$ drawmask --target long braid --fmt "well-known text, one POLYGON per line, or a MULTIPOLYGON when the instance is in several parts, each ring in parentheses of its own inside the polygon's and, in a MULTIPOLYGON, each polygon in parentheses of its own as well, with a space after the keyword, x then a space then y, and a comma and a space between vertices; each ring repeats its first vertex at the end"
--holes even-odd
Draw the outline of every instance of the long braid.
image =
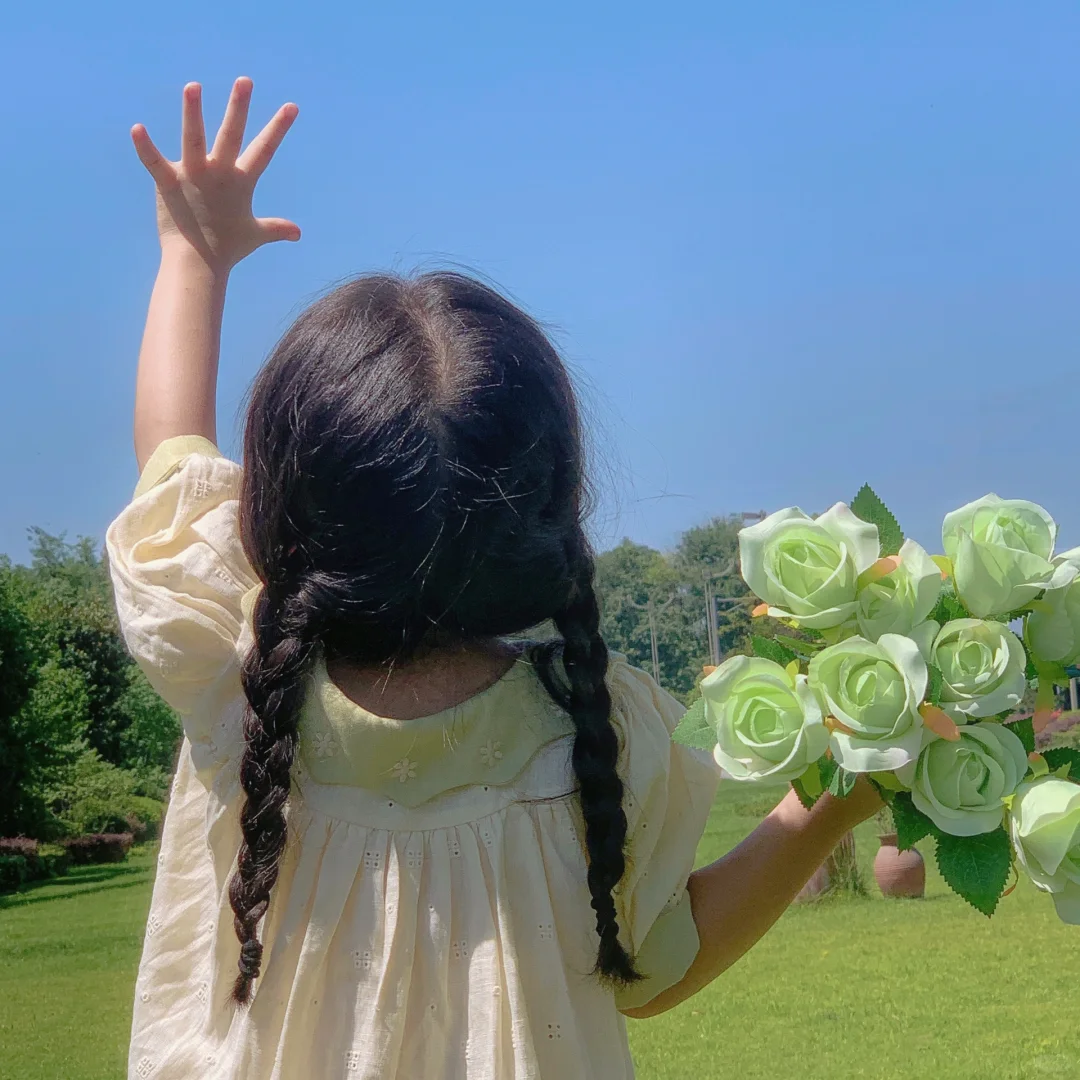
POLYGON ((611 720, 612 702, 606 680, 608 650, 599 629, 600 613, 593 582, 594 563, 584 537, 578 534, 569 547, 573 585, 567 602, 552 618, 563 642, 539 649, 536 656, 538 674, 552 698, 571 715, 576 731, 572 752, 572 765, 578 784, 588 858, 587 880, 600 941, 596 969, 599 974, 625 984, 641 979, 621 942, 613 891, 624 875, 627 821, 623 805, 624 786, 617 772, 619 749, 618 737, 611 720), (555 675, 554 659, 561 652, 566 683, 555 675))
POLYGON ((244 722, 245 748, 240 767, 240 780, 247 798, 240 817, 243 836, 236 870, 229 884, 229 898, 241 951, 232 997, 240 1006, 249 1002, 253 983, 260 973, 263 947, 257 936, 258 924, 266 913, 288 835, 284 808, 290 792, 290 772, 296 748, 298 720, 304 692, 304 679, 314 652, 314 638, 304 619, 299 595, 285 603, 275 602, 267 588, 260 595, 254 613, 255 643, 245 661, 242 684, 250 706, 244 722))

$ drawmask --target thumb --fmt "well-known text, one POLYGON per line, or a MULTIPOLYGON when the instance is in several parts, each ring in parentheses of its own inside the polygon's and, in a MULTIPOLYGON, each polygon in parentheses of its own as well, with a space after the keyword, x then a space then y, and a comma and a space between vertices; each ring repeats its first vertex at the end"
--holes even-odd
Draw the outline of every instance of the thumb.
POLYGON ((301 237, 301 231, 298 225, 286 219, 280 218, 259 218, 256 222, 262 242, 267 243, 282 241, 297 242, 301 237))

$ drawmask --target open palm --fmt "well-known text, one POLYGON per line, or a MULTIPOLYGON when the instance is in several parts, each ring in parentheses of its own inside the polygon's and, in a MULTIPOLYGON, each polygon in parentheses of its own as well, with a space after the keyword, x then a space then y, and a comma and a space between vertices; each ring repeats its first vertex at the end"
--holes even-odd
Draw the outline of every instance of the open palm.
POLYGON ((189 84, 183 91, 183 118, 180 162, 171 162, 157 149, 143 125, 136 125, 131 132, 137 153, 157 185, 158 225, 162 246, 180 242, 191 246, 214 268, 227 270, 265 243, 300 239, 299 226, 282 218, 255 218, 251 207, 255 187, 299 112, 294 104, 285 104, 244 150, 243 143, 252 91, 252 80, 241 77, 234 84, 224 118, 211 149, 207 151, 199 84, 189 84))

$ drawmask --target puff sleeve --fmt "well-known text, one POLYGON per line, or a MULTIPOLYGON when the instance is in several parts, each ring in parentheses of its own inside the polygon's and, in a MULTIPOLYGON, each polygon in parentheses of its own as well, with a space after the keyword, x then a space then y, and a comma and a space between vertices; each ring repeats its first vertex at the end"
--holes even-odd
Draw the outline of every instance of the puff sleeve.
POLYGON ((624 1010, 643 1006, 683 977, 698 953, 699 941, 686 886, 714 799, 721 771, 709 754, 671 742, 671 736, 686 708, 657 685, 647 674, 616 658, 609 675, 616 724, 621 740, 620 773, 627 787, 624 802, 628 820, 627 870, 619 890, 620 929, 644 979, 617 992, 617 1005, 624 1010))
POLYGON ((238 524, 241 470, 204 438, 169 439, 159 447, 146 466, 133 500, 108 529, 107 550, 120 624, 127 646, 157 691, 179 713, 198 768, 222 759, 221 733, 231 717, 243 703, 239 668, 250 636, 243 611, 259 584, 243 552, 238 524))

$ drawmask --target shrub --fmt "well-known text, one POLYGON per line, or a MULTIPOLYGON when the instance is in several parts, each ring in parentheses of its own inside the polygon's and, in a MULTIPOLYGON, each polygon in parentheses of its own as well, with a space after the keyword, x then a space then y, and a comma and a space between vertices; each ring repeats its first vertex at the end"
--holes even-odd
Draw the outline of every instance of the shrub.
POLYGON ((26 858, 37 857, 39 850, 38 841, 27 837, 15 837, 13 838, 0 838, 0 855, 20 855, 26 858))
POLYGON ((0 893, 15 891, 27 880, 27 861, 24 855, 18 854, 0 854, 0 893))
POLYGON ((130 832, 118 833, 90 834, 73 838, 62 843, 70 858, 72 865, 82 865, 106 863, 116 863, 124 861, 134 839, 130 832))
POLYGON ((158 837, 165 809, 164 804, 156 799, 136 795, 129 798, 129 812, 127 816, 128 831, 132 833, 136 842, 141 843, 158 837))
POLYGON ((103 760, 92 750, 82 756, 54 794, 56 810, 68 835, 99 834, 118 834, 128 831, 128 814, 132 812, 131 806, 133 779, 128 773, 103 760))
POLYGON ((39 856, 44 878, 50 878, 64 876, 67 872, 71 863, 71 855, 60 845, 43 845, 39 850, 39 856))

